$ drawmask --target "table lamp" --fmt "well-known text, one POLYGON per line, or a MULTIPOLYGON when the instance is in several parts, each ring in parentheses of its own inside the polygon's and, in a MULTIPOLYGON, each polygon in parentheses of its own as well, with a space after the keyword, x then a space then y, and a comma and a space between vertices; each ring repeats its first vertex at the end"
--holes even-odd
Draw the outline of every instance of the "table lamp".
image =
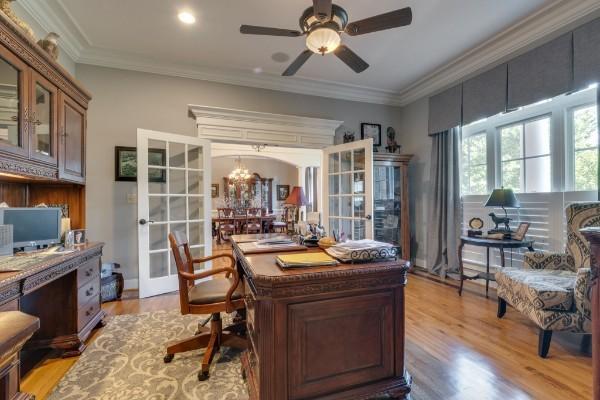
POLYGON ((506 207, 513 208, 519 208, 520 204, 512 189, 507 189, 503 188, 498 189, 494 189, 484 206, 487 207, 501 207, 505 213, 505 217, 498 217, 493 212, 489 214, 496 227, 488 233, 501 232, 511 232, 509 224, 511 219, 507 215, 506 207), (499 228, 498 225, 504 223, 504 228, 499 228))
POLYGON ((302 187, 298 186, 294 186, 291 192, 284 202, 284 204, 289 205, 293 205, 298 210, 298 214, 293 215, 296 223, 299 218, 299 208, 306 205, 307 201, 302 187))

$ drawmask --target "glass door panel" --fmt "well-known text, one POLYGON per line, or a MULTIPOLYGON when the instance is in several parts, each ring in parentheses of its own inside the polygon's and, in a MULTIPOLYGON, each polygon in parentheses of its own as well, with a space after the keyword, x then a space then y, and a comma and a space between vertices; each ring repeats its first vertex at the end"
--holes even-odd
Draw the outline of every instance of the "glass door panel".
POLYGON ((32 71, 32 84, 30 121, 31 131, 31 157, 37 159, 57 164, 57 121, 53 116, 57 107, 58 95, 57 88, 36 72, 32 71))
MULTIPOLYGON (((186 234, 192 254, 211 254, 210 219, 206 214, 211 208, 205 203, 210 200, 209 191, 203 177, 211 166, 207 164, 211 158, 204 157, 209 150, 209 142, 196 138, 142 130, 138 130, 138 190, 140 297, 145 297, 177 290, 177 267, 171 252, 167 234, 177 231, 186 234)), ((204 264, 201 268, 207 268, 209 264, 204 264)))
POLYGON ((0 48, 0 147, 5 151, 23 155, 28 155, 28 141, 29 137, 26 133, 26 115, 27 101, 29 94, 25 83, 28 66, 7 50, 0 48))
POLYGON ((374 222, 375 240, 400 245, 401 243, 401 233, 400 229, 402 185, 400 167, 396 166, 376 163, 373 168, 374 186, 374 222))
POLYGON ((324 188, 324 203, 327 207, 324 211, 324 217, 325 226, 329 229, 327 233, 331 235, 335 232, 336 236, 350 240, 368 239, 373 238, 371 215, 372 215, 372 140, 365 140, 331 147, 324 150, 326 163, 323 171, 324 177, 323 182, 328 182, 328 186, 324 188))

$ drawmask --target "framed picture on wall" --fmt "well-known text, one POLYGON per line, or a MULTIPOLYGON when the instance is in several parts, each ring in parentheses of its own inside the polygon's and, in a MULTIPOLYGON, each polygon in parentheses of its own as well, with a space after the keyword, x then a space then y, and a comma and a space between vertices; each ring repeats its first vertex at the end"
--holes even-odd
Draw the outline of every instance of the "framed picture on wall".
MULTIPOLYGON (((115 181, 126 181, 137 182, 137 149, 133 147, 115 146, 115 181)), ((148 160, 149 165, 166 166, 166 153, 165 149, 149 149, 148 160)), ((149 182, 153 182, 162 183, 166 182, 166 170, 162 169, 149 169, 149 182)))
POLYGON ((290 193, 290 185, 276 185, 277 193, 277 200, 280 201, 285 201, 289 195, 290 193))
POLYGON ((218 198, 219 196, 219 184, 211 184, 211 197, 214 198, 218 198))
POLYGON ((381 146, 381 131, 382 129, 380 124, 368 123, 361 123, 361 139, 365 139, 372 138, 374 146, 381 146))

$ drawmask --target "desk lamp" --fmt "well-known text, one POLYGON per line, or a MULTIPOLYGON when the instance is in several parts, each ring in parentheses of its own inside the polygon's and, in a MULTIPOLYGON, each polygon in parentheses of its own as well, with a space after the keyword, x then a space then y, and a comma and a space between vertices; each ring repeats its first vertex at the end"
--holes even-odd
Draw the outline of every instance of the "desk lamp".
POLYGON ((520 204, 512 189, 507 189, 503 188, 498 189, 494 189, 484 206, 487 207, 501 207, 505 213, 505 217, 498 217, 493 212, 489 214, 496 227, 487 233, 509 233, 511 232, 509 224, 511 219, 507 215, 506 207, 513 208, 519 208, 520 204), (498 225, 504 223, 504 227, 500 228, 498 225))

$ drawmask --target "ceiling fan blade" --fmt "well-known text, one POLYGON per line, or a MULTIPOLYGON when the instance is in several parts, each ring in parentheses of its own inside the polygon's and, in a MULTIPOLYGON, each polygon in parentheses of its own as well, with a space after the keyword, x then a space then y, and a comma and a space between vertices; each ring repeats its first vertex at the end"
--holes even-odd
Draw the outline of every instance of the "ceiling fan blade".
POLYGON ((323 21, 327 21, 331 19, 332 7, 332 0, 313 0, 314 15, 318 20, 323 21))
POLYGON ((369 67, 369 64, 367 63, 355 53, 346 46, 341 44, 334 52, 335 55, 353 70, 357 73, 363 72, 365 70, 369 67))
POLYGON ((354 36, 403 26, 410 25, 412 21, 412 11, 410 7, 406 7, 398 10, 376 16, 353 22, 348 24, 345 30, 347 34, 354 36))
POLYGON ((303 33, 299 31, 295 30, 291 30, 276 28, 256 26, 247 25, 243 25, 240 27, 240 31, 242 34, 265 35, 274 36, 297 37, 302 35, 303 33))
POLYGON ((301 53, 283 73, 282 76, 293 76, 304 64, 314 53, 310 50, 307 49, 301 53))

